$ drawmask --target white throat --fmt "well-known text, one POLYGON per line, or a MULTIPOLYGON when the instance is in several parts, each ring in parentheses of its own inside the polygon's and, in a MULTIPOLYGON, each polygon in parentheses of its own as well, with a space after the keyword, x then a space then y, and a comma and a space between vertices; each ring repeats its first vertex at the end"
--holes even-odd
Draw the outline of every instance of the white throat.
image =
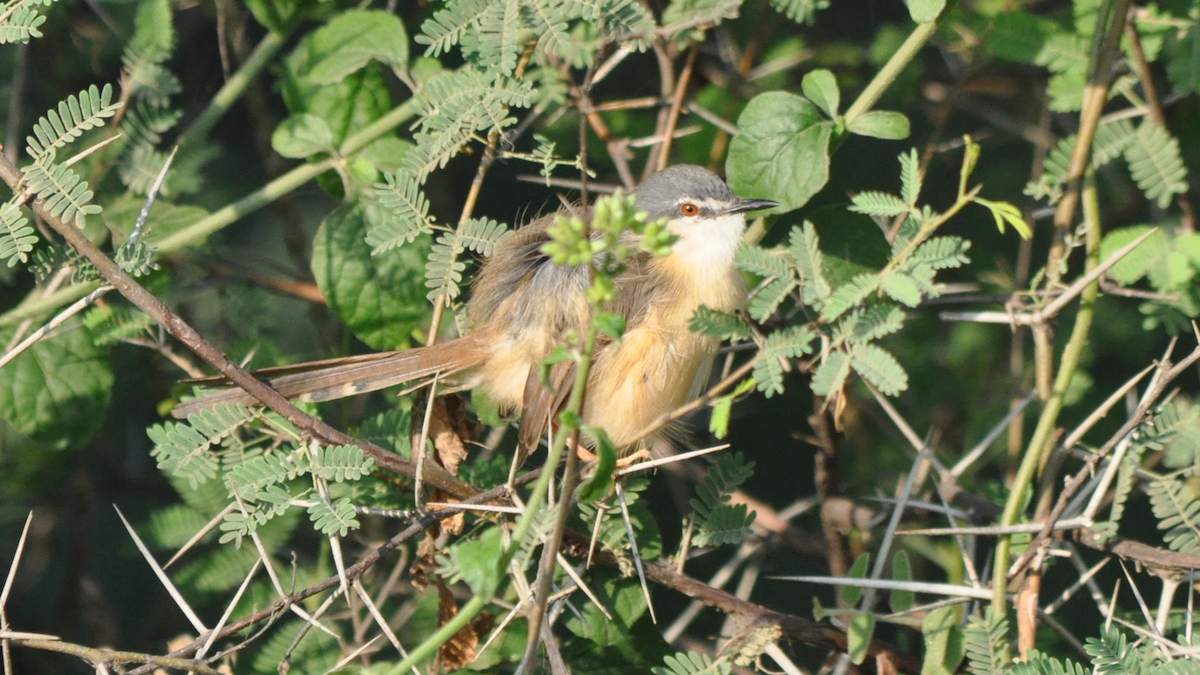
POLYGON ((737 213, 714 218, 695 219, 687 218, 672 220, 668 226, 671 232, 679 237, 672 247, 671 257, 695 274, 703 276, 722 274, 731 266, 737 249, 741 242, 746 226, 744 214, 737 213))

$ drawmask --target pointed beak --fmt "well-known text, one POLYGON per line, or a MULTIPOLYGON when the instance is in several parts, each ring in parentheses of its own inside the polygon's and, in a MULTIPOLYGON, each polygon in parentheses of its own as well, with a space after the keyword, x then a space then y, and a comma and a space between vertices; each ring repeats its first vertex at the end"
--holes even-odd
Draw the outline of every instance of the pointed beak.
POLYGON ((765 209, 776 207, 780 205, 777 201, 762 199, 737 199, 725 213, 732 214, 743 213, 765 209))

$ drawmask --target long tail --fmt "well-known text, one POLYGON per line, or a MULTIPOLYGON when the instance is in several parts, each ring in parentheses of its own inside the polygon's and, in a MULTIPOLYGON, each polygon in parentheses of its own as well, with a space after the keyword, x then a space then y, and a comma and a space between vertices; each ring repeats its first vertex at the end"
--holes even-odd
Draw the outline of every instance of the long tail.
MULTIPOLYGON (((349 362, 334 360, 319 362, 320 366, 303 372, 278 376, 266 381, 287 398, 308 401, 325 401, 373 391, 435 375, 447 376, 481 364, 489 354, 483 342, 473 335, 430 346, 382 354, 367 358, 355 357, 349 362)), ((222 391, 181 403, 172 410, 172 416, 183 418, 192 413, 223 403, 254 405, 257 401, 240 388, 231 387, 222 391)))

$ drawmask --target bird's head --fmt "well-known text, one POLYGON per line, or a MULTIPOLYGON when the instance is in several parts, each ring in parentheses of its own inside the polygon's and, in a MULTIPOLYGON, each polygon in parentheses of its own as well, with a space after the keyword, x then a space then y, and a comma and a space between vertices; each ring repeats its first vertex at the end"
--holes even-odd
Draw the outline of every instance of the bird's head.
POLYGON ((745 230, 745 213, 779 206, 776 201, 761 199, 744 199, 737 197, 723 180, 712 172, 696 165, 675 165, 655 174, 645 181, 637 190, 637 207, 647 213, 651 219, 667 218, 669 230, 679 238, 673 248, 673 254, 687 257, 699 265, 710 263, 719 264, 731 260, 745 230))

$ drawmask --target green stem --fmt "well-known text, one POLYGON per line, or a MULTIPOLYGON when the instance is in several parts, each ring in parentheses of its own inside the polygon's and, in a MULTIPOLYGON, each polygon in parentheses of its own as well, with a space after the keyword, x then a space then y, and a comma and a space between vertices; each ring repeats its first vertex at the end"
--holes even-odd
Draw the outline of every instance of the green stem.
POLYGON ((189 226, 172 234, 155 244, 161 254, 172 253, 217 231, 279 198, 283 197, 327 170, 335 167, 335 160, 329 159, 317 163, 300 165, 236 202, 230 204, 189 226))
POLYGON ((481 611, 490 599, 476 594, 464 605, 454 617, 447 622, 432 635, 410 652, 408 656, 393 668, 390 672, 394 674, 404 673, 434 654, 439 647, 449 640, 481 611))
POLYGON ((844 120, 847 126, 859 116, 869 111, 936 31, 942 21, 957 2, 948 0, 945 7, 937 19, 931 22, 918 24, 911 34, 860 94, 844 115, 844 120))
POLYGON ((287 34, 272 31, 265 36, 246 60, 230 77, 212 99, 209 104, 192 123, 185 133, 179 138, 179 145, 183 146, 190 142, 204 139, 212 128, 244 92, 261 71, 268 65, 287 39, 287 34))
MULTIPOLYGON (((1094 304, 1099 292, 1099 280, 1088 286, 1081 294, 1080 305, 1069 340, 1063 352, 1060 366, 1055 379, 1052 394, 1046 402, 1036 427, 1013 482, 999 525, 1003 527, 1014 525, 1018 519, 1025 491, 1032 482, 1042 457, 1051 446, 1052 435, 1062 408, 1066 391, 1076 371, 1087 342, 1087 336, 1094 317, 1094 304)), ((1086 252, 1085 275, 1099 264, 1100 224, 1100 209, 1093 175, 1089 174, 1083 192, 1084 219, 1086 226, 1086 252)), ((1006 607, 1007 573, 1010 557, 1010 540, 1002 536, 998 542, 993 565, 993 609, 1002 615, 1006 607)))

